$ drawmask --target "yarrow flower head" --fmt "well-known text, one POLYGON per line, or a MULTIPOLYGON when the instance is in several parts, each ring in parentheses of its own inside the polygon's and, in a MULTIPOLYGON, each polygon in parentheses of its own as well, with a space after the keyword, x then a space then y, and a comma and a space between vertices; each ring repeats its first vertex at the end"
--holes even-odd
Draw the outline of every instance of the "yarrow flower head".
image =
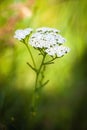
POLYGON ((59 34, 60 31, 54 28, 44 27, 41 28, 37 28, 36 31, 33 32, 33 29, 29 28, 22 30, 17 30, 15 33, 14 38, 17 38, 19 40, 25 39, 26 37, 26 36, 30 35, 28 42, 30 45, 40 51, 41 49, 45 51, 43 52, 53 57, 61 57, 63 56, 71 50, 67 47, 63 46, 63 45, 66 41, 66 39, 59 34), (31 33, 32 31, 32 35, 31 33))
POLYGON ((63 46, 59 46, 55 45, 55 46, 49 48, 44 51, 50 55, 51 56, 53 56, 56 57, 54 56, 58 57, 62 57, 63 56, 70 51, 70 48, 63 46))
POLYGON ((48 48, 57 44, 62 44, 66 41, 65 38, 64 38, 59 34, 58 34, 60 31, 56 29, 52 28, 48 28, 44 27, 42 28, 38 28, 34 34, 30 37, 29 44, 36 48, 48 48))
POLYGON ((19 40, 25 39, 26 36, 32 34, 30 33, 34 30, 30 28, 28 28, 24 29, 16 30, 15 33, 14 38, 17 38, 19 40))

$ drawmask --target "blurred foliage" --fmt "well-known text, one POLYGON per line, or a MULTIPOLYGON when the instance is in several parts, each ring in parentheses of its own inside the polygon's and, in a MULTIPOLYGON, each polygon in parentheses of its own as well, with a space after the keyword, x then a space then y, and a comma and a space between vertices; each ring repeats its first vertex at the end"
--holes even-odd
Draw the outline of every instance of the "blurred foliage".
MULTIPOLYGON (((87 30, 86 32, 87 24, 87 1, 85 0, 26 0, 4 0, 0 2, 0 130, 34 130, 38 129, 43 130, 86 130, 87 128, 87 30), (37 115, 33 118, 30 117, 30 107, 33 88, 35 75, 28 67, 26 63, 29 59, 31 63, 30 57, 25 46, 13 38, 14 31, 19 28, 33 27, 34 28, 41 27, 43 26, 53 27, 61 30, 62 35, 67 39, 66 45, 67 45, 71 48, 71 52, 64 57, 57 60, 54 65, 50 65, 47 69, 45 74, 46 78, 50 79, 49 83, 43 90, 42 95, 39 101, 40 102, 39 109, 37 115)), ((38 65, 41 58, 37 58, 38 56, 38 52, 31 47, 30 47, 32 51, 38 65)))

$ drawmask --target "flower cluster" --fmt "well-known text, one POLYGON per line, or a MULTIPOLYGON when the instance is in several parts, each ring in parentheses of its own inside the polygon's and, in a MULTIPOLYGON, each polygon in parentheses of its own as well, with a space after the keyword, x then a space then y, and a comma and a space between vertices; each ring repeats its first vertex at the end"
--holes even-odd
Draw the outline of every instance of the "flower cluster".
POLYGON ((34 34, 33 33, 29 40, 29 44, 34 47, 38 49, 41 48, 43 49, 44 47, 44 51, 49 55, 55 57, 55 56, 60 57, 64 55, 64 54, 69 52, 70 49, 69 48, 62 45, 63 44, 66 42, 66 39, 62 37, 59 33, 60 31, 56 29, 52 28, 51 28, 41 27, 43 28, 38 28, 34 34))
POLYGON ((32 31, 33 33, 32 34, 29 39, 29 44, 35 48, 39 50, 42 49, 44 50, 44 52, 53 57, 60 57, 64 55, 70 51, 71 50, 67 47, 63 46, 63 45, 66 41, 66 39, 59 34, 60 31, 54 28, 44 27, 40 28, 36 29, 36 30, 34 33, 33 30, 34 29, 29 28, 22 30, 18 30, 15 32, 15 36, 13 36, 19 40, 25 39, 28 34, 29 36, 32 31))
POLYGON ((57 44, 63 44, 65 41, 65 39, 60 35, 56 33, 52 32, 45 32, 45 33, 41 31, 42 32, 37 32, 32 35, 29 42, 33 47, 38 48, 48 48, 57 44))
POLYGON ((17 30, 15 32, 14 38, 17 38, 19 40, 25 39, 27 35, 30 35, 33 30, 34 29, 28 28, 25 29, 17 30))
POLYGON ((47 49, 46 48, 46 53, 47 53, 51 56, 62 57, 64 54, 69 52, 71 50, 67 47, 63 46, 59 46, 55 45, 56 46, 51 47, 47 49))

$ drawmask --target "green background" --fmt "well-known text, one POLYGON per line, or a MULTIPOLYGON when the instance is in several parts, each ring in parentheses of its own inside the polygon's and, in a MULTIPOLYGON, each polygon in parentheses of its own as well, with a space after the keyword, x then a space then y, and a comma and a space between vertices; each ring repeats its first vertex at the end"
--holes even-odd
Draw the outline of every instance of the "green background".
MULTIPOLYGON (((4 0, 0 2, 0 130, 6 129, 7 130, 66 130, 87 130, 87 19, 87 0, 8 0, 4 0), (52 27, 61 30, 61 34, 68 40, 65 45, 71 48, 70 53, 59 59, 55 60, 55 64, 49 66, 45 73, 45 79, 49 79, 51 81, 43 89, 39 101, 38 113, 31 119, 30 112, 31 99, 34 86, 35 79, 35 75, 33 71, 27 66, 26 62, 28 61, 32 64, 30 57, 26 48, 22 43, 13 38, 14 33, 16 29, 21 29, 29 27, 35 28, 42 27, 52 27)), ((38 67, 40 61, 40 56, 38 56, 38 52, 31 47, 30 48, 33 53, 35 59, 38 67)))

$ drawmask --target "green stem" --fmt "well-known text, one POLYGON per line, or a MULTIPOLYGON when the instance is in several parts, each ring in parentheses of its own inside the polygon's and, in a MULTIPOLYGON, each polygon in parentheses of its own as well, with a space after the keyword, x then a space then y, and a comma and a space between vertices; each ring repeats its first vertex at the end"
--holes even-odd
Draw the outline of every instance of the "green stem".
POLYGON ((35 112, 36 114, 36 110, 38 103, 38 96, 39 92, 38 89, 39 91, 38 82, 39 75, 44 64, 44 59, 45 61, 46 53, 45 55, 44 53, 43 58, 40 65, 38 70, 36 72, 36 77, 35 86, 33 98, 32 103, 32 108, 33 112, 35 112))
POLYGON ((41 75, 40 84, 40 88, 42 86, 44 77, 44 73, 46 68, 46 65, 43 65, 43 67, 41 71, 41 75))
POLYGON ((54 62, 53 61, 58 57, 54 57, 56 58, 53 58, 50 60, 44 63, 44 65, 49 64, 53 64, 54 62))
POLYGON ((36 72, 38 71, 33 67, 32 66, 28 61, 27 64, 30 68, 36 72))
POLYGON ((44 59, 45 61, 46 54, 42 56, 44 57, 43 58, 39 68, 37 71, 36 76, 35 88, 35 92, 37 89, 37 84, 39 75, 43 65, 44 63, 44 59))
POLYGON ((24 42, 27 48, 32 60, 34 66, 36 69, 36 66, 33 56, 27 43, 24 42))

